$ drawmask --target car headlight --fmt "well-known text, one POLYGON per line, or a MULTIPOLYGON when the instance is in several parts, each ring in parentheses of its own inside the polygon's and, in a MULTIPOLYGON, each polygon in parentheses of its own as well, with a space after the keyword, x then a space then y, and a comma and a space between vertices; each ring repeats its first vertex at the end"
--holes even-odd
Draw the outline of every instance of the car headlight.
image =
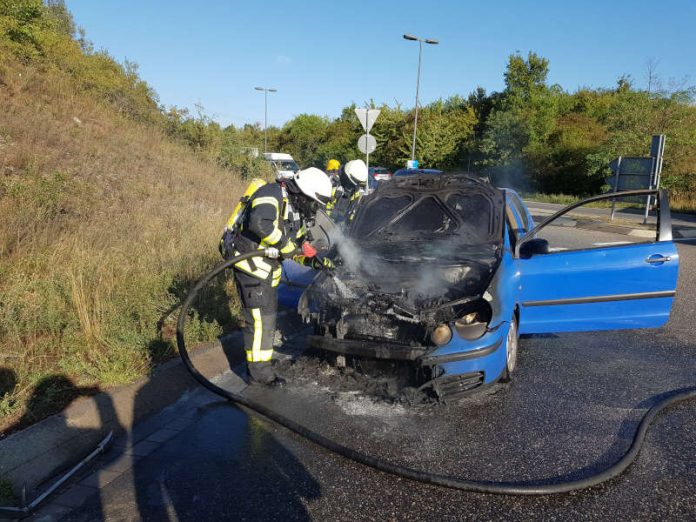
POLYGON ((442 346, 450 342, 453 334, 449 325, 443 323, 439 325, 435 328, 431 334, 431 339, 434 344, 438 346, 442 346))
POLYGON ((487 330, 488 323, 480 320, 478 312, 472 312, 456 320, 454 323, 455 328, 459 336, 468 340, 472 340, 480 338, 487 330))

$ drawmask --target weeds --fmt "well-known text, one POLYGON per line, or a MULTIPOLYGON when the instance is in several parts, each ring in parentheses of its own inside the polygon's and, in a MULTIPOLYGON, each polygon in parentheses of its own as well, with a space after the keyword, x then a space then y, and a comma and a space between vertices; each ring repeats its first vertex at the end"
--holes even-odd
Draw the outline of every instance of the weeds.
POLYGON ((14 492, 13 484, 8 480, 4 479, 0 479, 0 505, 11 505, 16 499, 14 492))

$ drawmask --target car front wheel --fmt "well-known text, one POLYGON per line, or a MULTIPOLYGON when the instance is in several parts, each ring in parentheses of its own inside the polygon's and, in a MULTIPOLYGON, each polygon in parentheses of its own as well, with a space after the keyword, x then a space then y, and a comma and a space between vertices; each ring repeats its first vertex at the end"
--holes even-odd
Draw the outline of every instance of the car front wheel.
POLYGON ((519 342, 519 334, 516 316, 513 316, 508 333, 506 341, 506 365, 501 378, 502 382, 509 382, 516 367, 519 342))

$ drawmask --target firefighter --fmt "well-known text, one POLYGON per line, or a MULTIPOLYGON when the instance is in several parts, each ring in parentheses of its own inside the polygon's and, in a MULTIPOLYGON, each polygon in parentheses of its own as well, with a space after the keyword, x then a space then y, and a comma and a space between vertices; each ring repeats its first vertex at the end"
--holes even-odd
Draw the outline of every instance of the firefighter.
POLYGON ((339 177, 340 185, 342 189, 332 201, 332 211, 330 215, 336 223, 352 220, 357 204, 364 193, 367 185, 368 175, 368 168, 362 159, 358 159, 347 162, 340 171, 339 177))
POLYGON ((277 289, 281 276, 281 258, 292 255, 302 244, 302 254, 294 255, 294 260, 317 269, 333 269, 333 263, 328 259, 317 259, 315 250, 305 239, 305 223, 313 218, 318 208, 326 205, 331 198, 331 183, 329 177, 318 168, 310 168, 297 172, 294 178, 269 184, 263 184, 241 201, 243 207, 232 228, 226 227, 226 232, 233 230, 233 239, 224 248, 224 254, 227 258, 256 250, 265 250, 266 254, 236 263, 234 267, 235 279, 242 303, 245 324, 243 328, 244 339, 250 382, 271 385, 281 385, 285 381, 276 374, 271 364, 277 307, 277 289))
POLYGON ((326 214, 331 215, 337 200, 340 196, 342 192, 339 176, 341 166, 339 161, 335 159, 331 159, 327 162, 326 171, 330 178, 332 183, 332 190, 331 201, 326 206, 326 214))

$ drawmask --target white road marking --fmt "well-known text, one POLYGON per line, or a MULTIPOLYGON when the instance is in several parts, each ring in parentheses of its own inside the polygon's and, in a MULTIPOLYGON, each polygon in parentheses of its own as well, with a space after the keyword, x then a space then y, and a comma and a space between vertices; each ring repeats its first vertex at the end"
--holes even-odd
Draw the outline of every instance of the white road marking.
POLYGON ((616 241, 614 242, 601 242, 593 243, 594 246, 602 247, 607 246, 623 245, 628 244, 632 244, 632 242, 624 241, 616 241))

